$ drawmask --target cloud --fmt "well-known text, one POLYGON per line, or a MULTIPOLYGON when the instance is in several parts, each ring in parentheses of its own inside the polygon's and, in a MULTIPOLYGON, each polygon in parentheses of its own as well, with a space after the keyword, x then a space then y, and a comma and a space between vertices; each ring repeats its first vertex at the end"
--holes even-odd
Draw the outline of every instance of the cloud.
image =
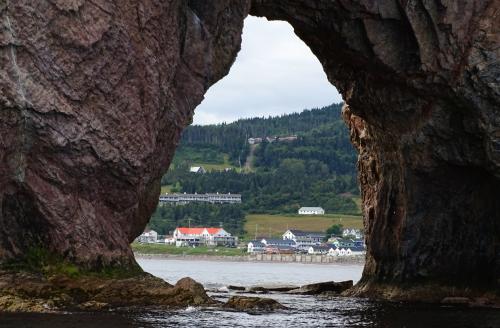
POLYGON ((249 16, 245 21, 243 36, 242 49, 228 75, 208 90, 204 101, 195 109, 194 124, 209 124, 234 121, 240 118, 275 115, 300 111, 306 108, 320 107, 342 100, 336 89, 328 81, 320 63, 307 46, 294 34, 293 29, 288 23, 279 21, 270 22, 265 19, 249 16))

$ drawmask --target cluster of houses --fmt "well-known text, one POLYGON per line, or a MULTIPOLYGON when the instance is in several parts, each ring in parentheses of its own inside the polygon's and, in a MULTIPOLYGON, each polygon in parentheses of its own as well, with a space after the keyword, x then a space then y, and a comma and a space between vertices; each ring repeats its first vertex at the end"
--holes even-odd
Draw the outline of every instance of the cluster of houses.
MULTIPOLYGON (((246 245, 248 253, 286 254, 294 254, 298 253, 319 255, 340 256, 347 256, 365 253, 364 240, 360 238, 352 239, 337 237, 330 237, 326 243, 324 242, 326 234, 318 232, 309 232, 298 230, 290 229, 283 234, 281 239, 261 238, 251 241, 246 245)), ((349 236, 353 236, 350 233, 353 232, 349 230, 349 236)))
POLYGON ((288 142, 293 141, 298 139, 299 138, 295 135, 290 135, 292 136, 268 136, 263 138, 259 137, 256 137, 248 138, 248 143, 251 145, 262 143, 264 141, 271 143, 274 142, 288 142))
POLYGON ((238 237, 233 236, 222 228, 212 227, 201 227, 196 228, 186 227, 180 227, 175 229, 172 236, 159 236, 158 233, 152 230, 148 229, 141 234, 136 240, 138 243, 161 243, 183 247, 212 246, 218 246, 235 247, 238 242, 238 237))
POLYGON ((240 204, 242 201, 241 194, 233 194, 229 193, 225 194, 214 193, 196 194, 178 193, 168 194, 160 195, 159 200, 160 204, 164 204, 183 205, 190 203, 199 203, 222 204, 240 204))

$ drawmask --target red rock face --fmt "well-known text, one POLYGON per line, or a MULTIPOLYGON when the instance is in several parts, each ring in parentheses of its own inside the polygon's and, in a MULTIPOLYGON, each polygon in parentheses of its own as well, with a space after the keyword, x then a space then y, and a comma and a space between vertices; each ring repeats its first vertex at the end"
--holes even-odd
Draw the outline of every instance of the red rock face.
POLYGON ((34 247, 45 247, 69 259, 90 267, 114 264, 134 264, 129 244, 142 231, 157 203, 160 177, 166 170, 173 155, 181 130, 191 121, 193 110, 201 101, 208 87, 227 73, 239 49, 243 20, 249 10, 246 1, 217 1, 211 4, 200 1, 126 1, 46 0, 40 1, 9 0, 0 3, 0 61, 2 69, 0 82, 0 260, 18 258, 34 247))
POLYGON ((498 288, 500 272, 500 113, 500 24, 499 3, 493 1, 262 1, 254 0, 251 14, 291 22, 298 36, 307 43, 322 63, 330 81, 338 87, 348 105, 344 110, 344 117, 351 130, 352 140, 359 152, 358 164, 368 249, 367 262, 359 290, 369 292, 384 284, 406 286, 430 284, 498 288))
POLYGON ((0 79, 0 260, 21 256, 31 248, 42 245, 67 258, 90 267, 134 263, 128 243, 141 232, 157 202, 160 178, 171 160, 180 132, 191 120, 192 112, 210 86, 227 73, 239 48, 242 22, 248 11, 254 15, 288 21, 321 62, 331 82, 341 91, 347 104, 343 113, 360 154, 358 163, 368 248, 367 263, 359 289, 369 291, 380 285, 413 285, 437 283, 454 286, 495 287, 500 273, 500 63, 500 5, 494 0, 443 1, 258 0, 176 1, 133 0, 125 2, 76 0, 10 1, 0 4, 0 61, 3 68, 0 79))

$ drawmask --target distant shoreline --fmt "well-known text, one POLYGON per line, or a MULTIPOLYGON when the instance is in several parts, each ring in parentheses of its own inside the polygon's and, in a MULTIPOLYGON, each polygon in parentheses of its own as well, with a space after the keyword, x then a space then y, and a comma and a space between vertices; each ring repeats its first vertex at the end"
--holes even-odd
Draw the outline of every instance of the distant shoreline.
POLYGON ((302 261, 270 260, 258 259, 254 256, 250 255, 223 256, 217 255, 194 255, 172 254, 152 254, 134 253, 135 259, 145 259, 168 260, 200 261, 213 261, 236 262, 268 263, 289 263, 312 264, 330 265, 335 264, 357 264, 362 265, 366 262, 364 256, 355 256, 333 257, 331 262, 316 262, 302 261))

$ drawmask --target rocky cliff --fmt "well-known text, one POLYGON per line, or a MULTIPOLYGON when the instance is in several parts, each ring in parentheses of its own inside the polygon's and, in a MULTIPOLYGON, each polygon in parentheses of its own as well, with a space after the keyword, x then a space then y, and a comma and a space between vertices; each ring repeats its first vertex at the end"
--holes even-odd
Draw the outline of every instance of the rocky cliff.
POLYGON ((331 82, 340 90, 347 104, 343 112, 359 154, 359 173, 368 246, 367 262, 358 291, 366 293, 404 286, 444 285, 491 289, 499 287, 500 263, 500 4, 493 0, 317 1, 295 0, 140 1, 68 0, 5 0, 0 3, 0 60, 2 67, 0 86, 0 260, 22 257, 33 248, 44 247, 66 259, 91 268, 135 263, 128 245, 142 230, 156 204, 161 176, 168 166, 182 128, 189 124, 194 108, 200 103, 206 90, 229 70, 239 48, 243 19, 248 14, 288 21, 321 62, 331 82))
POLYGON ((352 140, 359 152, 358 164, 368 249, 367 260, 361 283, 357 287, 360 292, 381 292, 388 286, 402 286, 402 290, 391 290, 392 294, 405 294, 410 287, 420 285, 437 285, 498 288, 500 273, 500 133, 500 3, 493 1, 256 1, 251 8, 251 14, 289 21, 298 36, 307 43, 321 62, 331 82, 338 87, 345 99, 344 117, 350 128, 352 140))
POLYGON ((46 248, 82 265, 93 268, 111 265, 129 265, 135 263, 128 243, 141 233, 157 203, 161 177, 168 167, 182 128, 191 122, 193 110, 201 101, 208 87, 227 73, 240 47, 243 21, 249 9, 246 1, 126 1, 46 0, 40 1, 18 0, 2 0, 0 4, 0 91, 0 260, 23 257, 32 248, 46 248))

